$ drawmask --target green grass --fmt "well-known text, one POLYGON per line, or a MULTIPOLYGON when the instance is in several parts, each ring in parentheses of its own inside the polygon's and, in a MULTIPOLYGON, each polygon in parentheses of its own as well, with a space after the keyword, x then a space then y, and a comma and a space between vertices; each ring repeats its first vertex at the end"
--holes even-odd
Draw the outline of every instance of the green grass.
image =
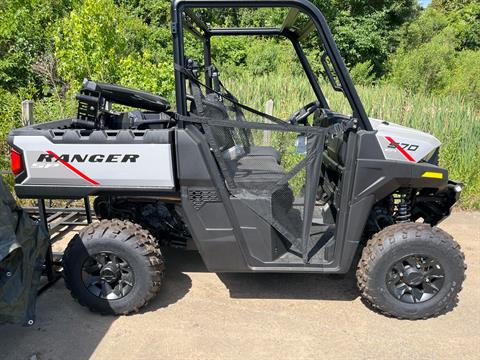
MULTIPOLYGON (((471 102, 455 96, 440 96, 414 95, 390 85, 379 85, 367 87, 356 87, 369 117, 388 120, 392 122, 415 128, 432 134, 438 138, 442 143, 440 155, 440 164, 448 169, 450 178, 462 182, 466 185, 461 201, 462 207, 480 209, 480 173, 478 169, 480 162, 480 109, 471 102)), ((276 76, 265 76, 258 78, 247 77, 226 81, 227 88, 243 102, 258 109, 263 110, 267 100, 274 99, 274 115, 285 118, 294 111, 314 99, 311 88, 307 80, 303 78, 276 76)), ((330 87, 324 86, 326 96, 332 109, 347 114, 352 112, 341 94, 334 92, 330 87)))

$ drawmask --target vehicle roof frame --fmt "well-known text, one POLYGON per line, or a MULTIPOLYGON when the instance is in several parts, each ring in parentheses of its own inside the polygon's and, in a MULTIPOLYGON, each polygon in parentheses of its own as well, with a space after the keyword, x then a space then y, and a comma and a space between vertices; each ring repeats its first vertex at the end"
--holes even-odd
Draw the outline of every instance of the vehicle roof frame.
MULTIPOLYGON (((247 35, 284 36, 291 40, 312 87, 321 104, 328 106, 315 76, 301 47, 300 41, 316 28, 326 53, 330 59, 344 93, 353 111, 353 116, 359 120, 361 128, 369 131, 373 130, 362 103, 324 17, 320 10, 307 0, 173 0, 171 5, 172 19, 172 29, 174 49, 174 62, 181 68, 185 66, 184 42, 184 26, 197 37, 204 36, 204 45, 205 59, 210 64, 210 40, 211 36, 247 35), (194 13, 193 9, 224 8, 271 8, 273 7, 286 8, 290 9, 281 27, 247 28, 212 28, 206 24, 194 13), (292 26, 301 11, 310 18, 306 25, 302 29, 292 30, 292 26)), ((187 115, 187 99, 185 79, 185 73, 175 68, 175 82, 177 110, 181 115, 187 115)))

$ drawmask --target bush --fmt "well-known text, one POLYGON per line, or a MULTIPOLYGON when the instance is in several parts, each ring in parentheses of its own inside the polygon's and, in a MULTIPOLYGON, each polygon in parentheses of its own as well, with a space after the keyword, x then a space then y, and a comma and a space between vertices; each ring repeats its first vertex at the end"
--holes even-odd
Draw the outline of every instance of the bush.
POLYGON ((449 23, 447 16, 442 12, 429 7, 414 21, 405 25, 400 32, 400 37, 401 41, 399 50, 403 52, 418 48, 420 46, 429 42, 450 24, 449 23))
POLYGON ((471 100, 480 104, 480 51, 471 51, 467 50, 459 53, 455 60, 452 72, 449 77, 449 81, 445 89, 445 93, 455 93, 463 96, 471 100))
POLYGON ((393 83, 413 92, 432 93, 442 93, 448 84, 448 80, 455 58, 455 52, 454 45, 437 37, 437 40, 421 45, 417 49, 407 52, 397 53, 391 60, 391 72, 388 79, 393 83))
POLYGON ((373 84, 375 80, 374 66, 370 60, 365 62, 359 63, 353 67, 350 71, 351 78, 356 85, 369 85, 373 84))
POLYGON ((52 50, 52 35, 54 31, 56 22, 71 8, 71 0, 24 0, 20 1, 8 0, 1 0, 0 6, 0 87, 12 91, 34 85, 41 88, 42 81, 31 67, 41 55, 52 50))
POLYGON ((63 19, 55 40, 56 56, 59 61, 59 73, 71 86, 75 92, 80 85, 83 78, 87 77, 100 81, 118 83, 153 92, 161 93, 170 97, 173 89, 173 72, 171 68, 171 50, 164 47, 165 32, 154 27, 150 27, 139 18, 129 13, 125 7, 119 6, 112 0, 85 0, 67 16, 63 19))
POLYGON ((0 88, 0 154, 1 152, 0 161, 0 170, 8 170, 10 166, 9 163, 9 159, 8 155, 9 151, 6 141, 7 135, 13 128, 21 125, 21 100, 17 96, 6 91, 0 88))

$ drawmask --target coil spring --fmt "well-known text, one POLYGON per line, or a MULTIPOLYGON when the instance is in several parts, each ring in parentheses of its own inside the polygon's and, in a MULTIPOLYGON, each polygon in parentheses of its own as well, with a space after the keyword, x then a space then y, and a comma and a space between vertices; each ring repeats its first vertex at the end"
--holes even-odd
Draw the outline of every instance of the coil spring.
POLYGON ((411 218, 411 190, 404 190, 397 193, 398 204, 396 204, 395 219, 396 223, 402 223, 409 222, 411 218))

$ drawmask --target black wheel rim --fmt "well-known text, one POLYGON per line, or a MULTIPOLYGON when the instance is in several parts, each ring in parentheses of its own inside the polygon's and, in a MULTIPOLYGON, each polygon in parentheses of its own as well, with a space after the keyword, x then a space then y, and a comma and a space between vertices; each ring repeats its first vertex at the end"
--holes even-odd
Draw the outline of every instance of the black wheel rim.
POLYGON ((414 304, 421 303, 429 300, 435 296, 441 289, 443 285, 445 276, 444 270, 440 263, 435 258, 421 255, 411 255, 404 258, 394 264, 387 273, 386 280, 387 287, 392 296, 403 303, 414 304))
POLYGON ((110 300, 116 300, 125 297, 132 289, 134 285, 134 273, 129 263, 120 257, 109 252, 102 252, 91 256, 85 261, 82 267, 82 279, 85 286, 90 293, 100 298, 110 300))

